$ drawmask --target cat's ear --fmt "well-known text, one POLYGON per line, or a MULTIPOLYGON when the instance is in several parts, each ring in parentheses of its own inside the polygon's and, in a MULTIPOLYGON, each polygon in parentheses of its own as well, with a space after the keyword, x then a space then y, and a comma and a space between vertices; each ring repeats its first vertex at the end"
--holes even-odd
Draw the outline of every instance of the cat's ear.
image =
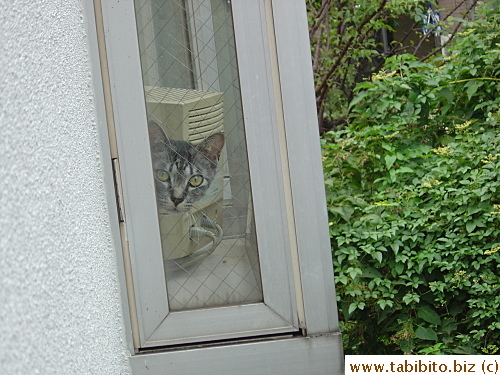
POLYGON ((224 145, 224 135, 221 133, 217 133, 208 137, 202 142, 196 148, 209 160, 213 163, 217 163, 220 157, 221 152, 224 145))
POLYGON ((148 121, 148 127, 149 137, 151 149, 153 153, 164 151, 166 146, 170 144, 170 143, 163 130, 158 124, 153 121, 148 121))

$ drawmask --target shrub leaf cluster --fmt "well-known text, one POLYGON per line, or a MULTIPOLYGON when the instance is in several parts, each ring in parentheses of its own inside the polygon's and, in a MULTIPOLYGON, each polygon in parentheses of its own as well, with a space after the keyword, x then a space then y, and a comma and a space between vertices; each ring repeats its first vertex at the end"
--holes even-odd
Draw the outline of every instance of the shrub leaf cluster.
POLYGON ((479 14, 477 20, 466 24, 455 45, 446 55, 427 64, 408 54, 393 56, 386 61, 385 68, 357 86, 351 105, 351 116, 347 129, 326 133, 322 139, 325 179, 339 308, 343 327, 346 354, 499 354, 500 337, 500 133, 500 15, 494 1, 479 14))

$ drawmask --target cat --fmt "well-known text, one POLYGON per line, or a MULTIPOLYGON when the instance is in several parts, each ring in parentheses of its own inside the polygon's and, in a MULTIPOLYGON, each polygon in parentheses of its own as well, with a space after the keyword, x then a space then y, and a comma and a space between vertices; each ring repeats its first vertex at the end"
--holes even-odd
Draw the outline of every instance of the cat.
POLYGON ((217 165, 225 139, 223 133, 217 133, 210 136, 197 145, 181 140, 174 140, 167 137, 161 127, 153 121, 148 121, 148 127, 157 199, 160 208, 166 210, 169 214, 186 212, 190 210, 196 202, 203 198, 216 174, 217 165))

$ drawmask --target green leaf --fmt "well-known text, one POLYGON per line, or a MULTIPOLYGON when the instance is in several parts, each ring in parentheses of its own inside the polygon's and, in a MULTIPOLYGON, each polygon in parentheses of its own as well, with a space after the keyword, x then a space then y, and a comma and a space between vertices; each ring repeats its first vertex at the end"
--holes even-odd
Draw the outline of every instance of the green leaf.
POLYGON ((389 174, 391 182, 395 182, 397 179, 396 174, 397 174, 395 170, 391 169, 389 172, 389 174))
POLYGON ((468 233, 472 233, 476 227, 476 223, 474 222, 469 222, 466 224, 466 228, 468 233))
POLYGON ((403 273, 404 269, 404 264, 398 263, 396 263, 394 267, 394 269, 397 273, 399 275, 403 273))
POLYGON ((459 305, 454 305, 450 310, 449 312, 451 316, 455 317, 456 316, 463 311, 464 307, 464 305, 462 304, 457 304, 459 305))
POLYGON ((417 316, 432 324, 439 325, 441 324, 441 320, 439 315, 430 307, 426 306, 423 307, 418 310, 417 316))
POLYGON ((481 81, 473 80, 474 81, 470 81, 464 86, 467 87, 467 94, 469 101, 473 95, 477 92, 478 88, 482 86, 482 82, 481 81))
POLYGON ((400 173, 414 173, 414 170, 408 167, 402 167, 400 168, 395 172, 400 173))
POLYGON ((386 166, 388 169, 392 167, 396 159, 396 155, 386 155, 385 158, 386 166))
POLYGON ((409 100, 406 104, 404 111, 405 112, 410 116, 412 116, 414 114, 415 110, 413 103, 410 101, 409 100))
POLYGON ((486 227, 487 225, 480 219, 476 219, 474 222, 474 223, 476 226, 477 227, 486 227))
POLYGON ((390 152, 393 152, 394 151, 394 147, 390 144, 385 142, 380 146, 386 150, 390 152))
POLYGON ((350 315, 356 310, 357 306, 356 304, 352 304, 349 306, 348 313, 350 315))
POLYGON ((481 207, 473 206, 469 206, 468 205, 467 210, 468 215, 471 215, 478 212, 482 211, 482 209, 481 207))
POLYGON ((368 206, 368 203, 364 200, 360 198, 354 197, 352 198, 348 198, 347 200, 352 203, 352 204, 363 208, 368 206))
POLYGON ((401 241, 397 240, 390 243, 390 246, 395 254, 398 254, 399 249, 402 244, 401 241))
POLYGON ((422 327, 418 327, 415 331, 415 333, 416 337, 421 339, 424 340, 430 340, 437 341, 438 337, 436 333, 433 329, 429 328, 422 327))
POLYGON ((346 272, 348 273, 351 278, 352 279, 354 280, 357 276, 362 274, 362 270, 358 268, 356 268, 350 267, 346 272))
POLYGON ((366 94, 362 93, 364 94, 359 94, 353 98, 353 99, 349 105, 349 108, 351 108, 362 101, 365 98, 366 94))
POLYGON ((343 313, 346 320, 349 320, 351 313, 349 313, 349 303, 345 301, 339 301, 339 306, 342 313, 343 313))
POLYGON ((334 212, 340 214, 342 218, 346 221, 349 221, 351 217, 354 212, 354 209, 350 207, 342 206, 338 206, 336 207, 331 207, 330 206, 329 211, 333 213, 334 212))
POLYGON ((441 137, 439 141, 444 145, 448 145, 448 144, 453 142, 456 140, 453 137, 446 135, 442 137, 441 137))
POLYGON ((374 223, 382 223, 383 221, 381 217, 379 215, 375 214, 367 214, 369 215, 365 215, 359 219, 360 222, 363 221, 374 223))
POLYGON ((382 274, 376 269, 372 267, 368 267, 363 270, 363 272, 362 276, 366 278, 382 278, 382 274))
POLYGON ((451 103, 453 100, 453 91, 448 87, 446 87, 442 89, 440 93, 446 99, 448 103, 451 103))

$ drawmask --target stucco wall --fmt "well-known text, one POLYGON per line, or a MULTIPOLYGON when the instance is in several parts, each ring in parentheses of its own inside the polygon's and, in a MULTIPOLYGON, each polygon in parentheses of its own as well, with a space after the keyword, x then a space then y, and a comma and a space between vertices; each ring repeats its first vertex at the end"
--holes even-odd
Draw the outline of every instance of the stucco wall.
POLYGON ((83 6, 78 0, 12 0, 0 2, 0 281, 0 374, 128 374, 129 370, 124 341, 114 249, 111 240, 101 167, 101 159, 94 105, 83 6))

